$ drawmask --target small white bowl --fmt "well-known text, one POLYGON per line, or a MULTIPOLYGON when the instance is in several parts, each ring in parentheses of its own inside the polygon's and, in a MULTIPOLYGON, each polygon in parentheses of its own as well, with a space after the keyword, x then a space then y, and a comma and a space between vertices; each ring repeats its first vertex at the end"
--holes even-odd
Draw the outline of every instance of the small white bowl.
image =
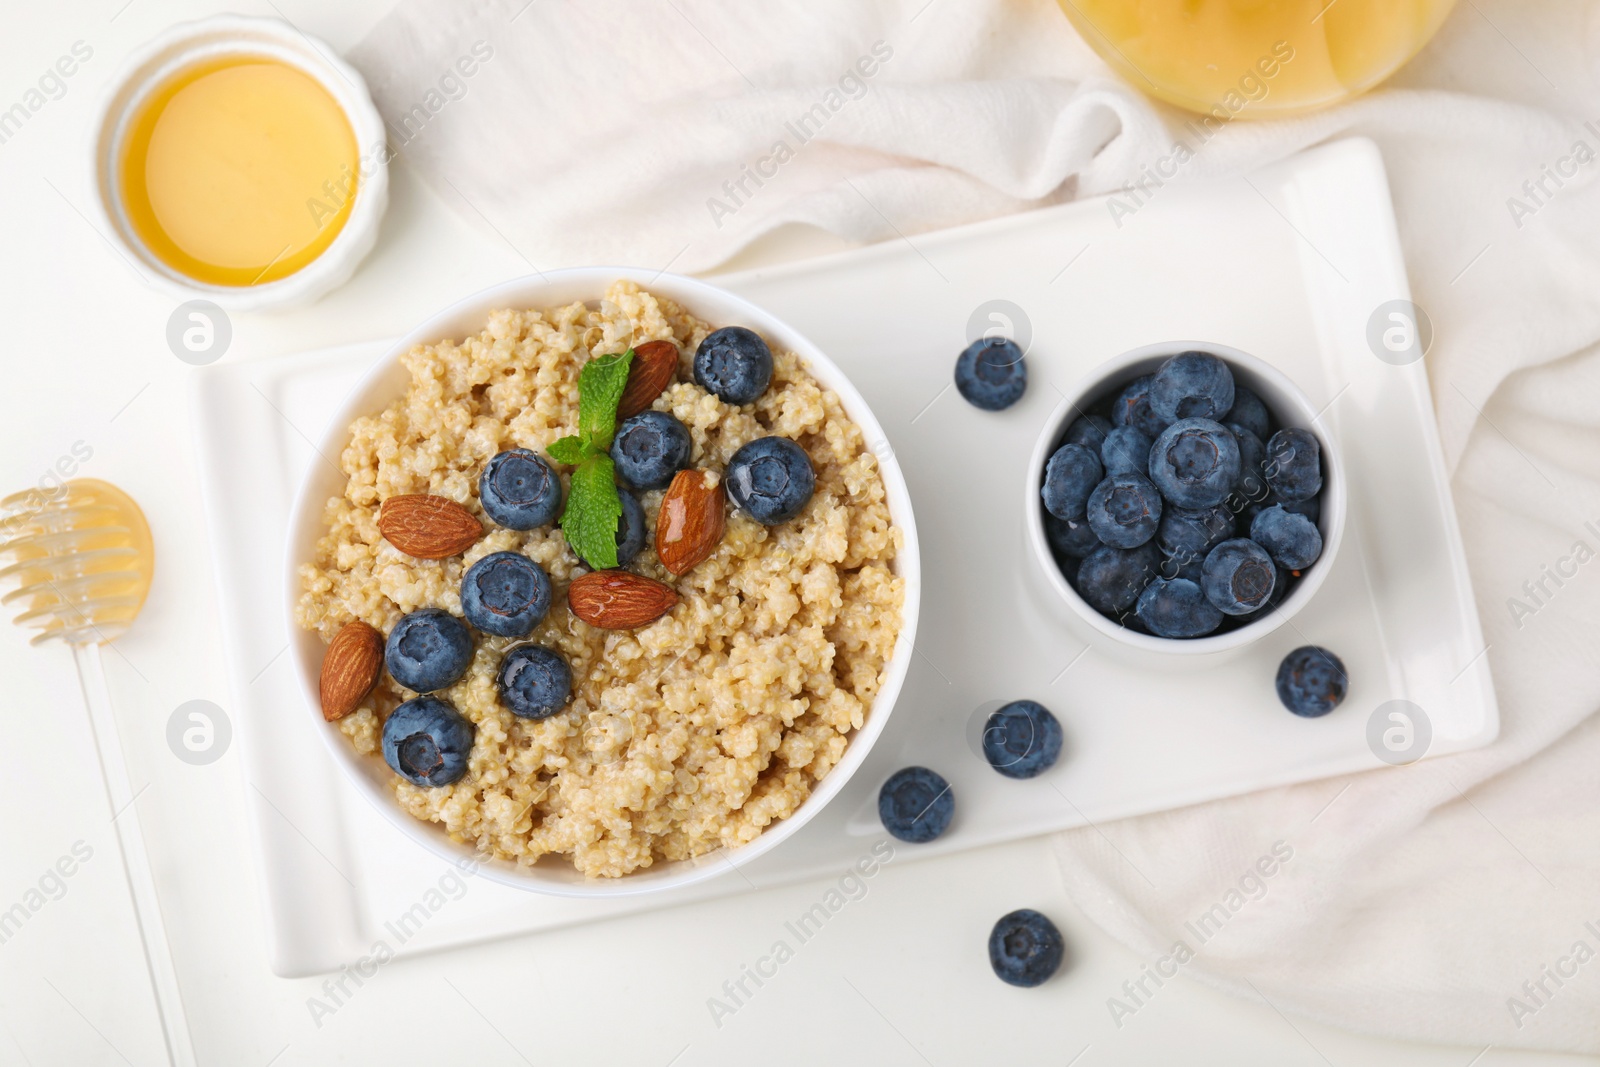
POLYGON ((477 334, 495 308, 559 308, 575 301, 596 302, 612 280, 633 280, 648 291, 671 299, 714 327, 741 325, 758 331, 773 347, 794 352, 823 386, 833 391, 879 461, 892 520, 904 536, 894 569, 906 584, 901 626, 882 686, 861 729, 851 739, 843 757, 791 816, 768 826, 755 840, 734 850, 721 849, 691 860, 664 862, 617 879, 588 879, 574 870, 566 856, 547 856, 532 867, 481 859, 474 847, 452 841, 442 826, 419 820, 400 809, 392 794, 393 773, 379 757, 358 755, 338 729, 322 720, 318 682, 325 646, 319 637, 292 622, 301 591, 299 567, 312 559, 316 542, 322 535, 325 504, 344 491, 344 478, 325 463, 312 464, 296 498, 288 529, 284 573, 284 605, 292 659, 303 698, 303 722, 319 734, 344 775, 403 835, 430 852, 452 862, 478 861, 480 874, 508 886, 555 895, 594 898, 655 893, 702 881, 764 854, 791 837, 844 787, 883 731, 909 669, 920 604, 920 555, 910 496, 901 470, 877 419, 844 373, 802 334, 764 310, 731 293, 696 279, 638 269, 590 267, 555 271, 511 281, 466 298, 436 314, 394 344, 357 385, 321 436, 317 449, 325 456, 340 456, 347 444, 352 420, 377 412, 403 393, 410 379, 399 358, 417 344, 477 334))
POLYGON ((1347 496, 1342 459, 1319 421, 1319 411, 1293 382, 1265 361, 1228 346, 1200 341, 1172 341, 1145 346, 1123 353, 1098 367, 1067 393, 1047 422, 1031 456, 1026 491, 1027 537, 1050 602, 1068 609, 1052 613, 1068 621, 1081 636, 1122 659, 1155 666, 1193 665, 1199 660, 1232 655, 1275 631, 1309 603, 1325 580, 1340 547, 1346 515, 1347 496), (1228 362, 1236 380, 1256 392, 1280 425, 1306 429, 1317 437, 1321 450, 1323 481, 1319 527, 1323 540, 1323 552, 1274 611, 1241 628, 1195 639, 1162 638, 1125 628, 1096 611, 1068 583, 1055 561, 1044 530, 1044 510, 1040 493, 1045 466, 1073 420, 1114 395, 1130 381, 1159 367, 1168 357, 1190 350, 1208 351, 1228 362))
POLYGON ((92 122, 95 207, 102 234, 140 268, 139 272, 152 286, 181 300, 206 299, 228 310, 250 310, 310 303, 345 282, 375 245, 388 194, 388 151, 383 122, 358 71, 337 57, 330 47, 279 19, 221 15, 174 25, 129 55, 109 83, 92 122), (231 55, 262 56, 290 65, 316 80, 341 107, 354 132, 360 170, 355 201, 340 233, 317 258, 289 276, 257 286, 228 286, 197 281, 165 264, 144 245, 129 221, 122 196, 119 162, 128 128, 148 96, 180 72, 200 62, 231 55))

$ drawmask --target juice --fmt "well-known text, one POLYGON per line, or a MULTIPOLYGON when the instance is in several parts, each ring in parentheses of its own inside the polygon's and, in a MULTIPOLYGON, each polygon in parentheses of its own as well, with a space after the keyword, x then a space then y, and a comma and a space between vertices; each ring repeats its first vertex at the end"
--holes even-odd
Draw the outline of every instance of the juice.
POLYGON ((348 219, 358 184, 358 150, 351 124, 335 98, 312 77, 294 67, 266 57, 238 55, 199 64, 181 71, 155 90, 130 123, 119 167, 125 211, 137 236, 162 263, 198 282, 247 287, 286 277, 313 261, 332 243, 348 219))
POLYGON ((1377 84, 1409 60, 1436 31, 1454 0, 1242 0, 1060 0, 1061 6, 1087 42, 1137 88, 1170 103, 1202 113, 1224 108, 1230 117, 1265 117, 1308 110, 1348 99, 1377 84))

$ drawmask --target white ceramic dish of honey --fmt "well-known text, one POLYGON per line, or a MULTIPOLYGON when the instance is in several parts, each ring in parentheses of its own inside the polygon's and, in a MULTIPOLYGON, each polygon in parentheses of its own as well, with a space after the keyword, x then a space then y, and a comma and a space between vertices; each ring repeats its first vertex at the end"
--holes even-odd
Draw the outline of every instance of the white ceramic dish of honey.
POLYGON ((383 123, 360 74, 323 43, 278 19, 223 15, 175 25, 130 54, 109 83, 91 125, 94 206, 102 233, 136 269, 146 282, 180 300, 206 299, 225 309, 242 311, 310 303, 345 282, 374 246, 387 199, 387 148, 383 123), (354 137, 360 169, 353 206, 339 233, 317 257, 290 275, 253 285, 216 284, 191 277, 165 262, 141 239, 130 218, 120 171, 131 125, 152 95, 194 66, 234 58, 258 58, 284 64, 312 78, 341 109, 354 137))

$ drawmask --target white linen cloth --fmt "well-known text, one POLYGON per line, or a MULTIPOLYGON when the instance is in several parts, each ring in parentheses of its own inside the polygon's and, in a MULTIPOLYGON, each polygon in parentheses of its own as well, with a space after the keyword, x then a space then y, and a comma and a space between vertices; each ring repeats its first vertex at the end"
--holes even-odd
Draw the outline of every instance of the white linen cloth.
MULTIPOLYGON (((1600 101, 1588 4, 1473 0, 1455 11, 1436 40, 1382 91, 1304 119, 1229 123, 1183 168, 1179 180, 1243 171, 1339 134, 1362 133, 1378 141, 1388 167, 1414 292, 1437 329, 1428 365, 1503 718, 1501 740, 1478 752, 1244 796, 1057 836, 1066 889, 1091 918, 1155 963, 1182 937, 1195 954, 1180 971, 1273 1006, 1355 1030, 1426 1040, 1600 1052, 1600 900, 1600 492, 1600 160, 1600 101), (1279 839, 1295 854, 1202 945, 1184 926, 1225 898, 1279 839)), ((713 267, 757 236, 786 223, 808 223, 857 241, 882 240, 1117 188, 1170 149, 1183 114, 1153 105, 1114 79, 1048 0, 810 0, 805 5, 543 0, 404 0, 355 51, 406 164, 539 267, 611 261, 690 271, 713 267)), ((1107 989, 1107 1009, 1130 1027, 1151 997, 1107 989)))

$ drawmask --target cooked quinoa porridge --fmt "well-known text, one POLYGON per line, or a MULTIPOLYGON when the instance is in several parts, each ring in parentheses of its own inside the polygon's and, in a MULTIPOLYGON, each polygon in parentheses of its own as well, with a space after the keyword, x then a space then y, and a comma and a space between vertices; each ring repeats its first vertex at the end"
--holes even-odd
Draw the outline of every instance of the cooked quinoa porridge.
MULTIPOLYGON (((325 508, 326 532, 306 566, 296 621, 328 641, 355 619, 387 635, 402 617, 426 607, 462 616, 462 575, 474 562, 496 551, 518 552, 542 566, 554 587, 548 613, 527 638, 505 638, 474 631, 470 665, 457 682, 435 693, 475 726, 465 775, 450 785, 425 787, 392 774, 393 795, 405 810, 493 857, 530 866, 548 853, 565 856, 585 875, 605 878, 751 841, 773 822, 790 816, 838 761, 870 712, 899 634, 904 587, 892 568, 901 533, 892 525, 877 461, 835 394, 821 387, 793 354, 773 349, 771 384, 754 403, 732 407, 694 382, 689 362, 712 326, 630 282, 616 282, 594 309, 581 303, 543 311, 496 310, 476 337, 417 346, 402 358, 411 378, 405 394, 379 413, 355 421, 340 461, 349 483, 325 508), (577 430, 579 370, 588 359, 663 338, 679 347, 679 374, 651 405, 678 418, 693 439, 689 466, 721 473, 740 446, 765 435, 787 438, 802 446, 815 472, 815 493, 797 518, 764 526, 729 504, 722 538, 707 559, 677 578, 658 561, 651 538, 626 569, 668 583, 680 598, 670 612, 637 630, 600 630, 571 614, 567 583, 588 571, 555 524, 523 532, 501 528, 484 515, 477 496, 480 473, 496 453, 519 446, 544 456, 552 442, 577 430), (455 501, 483 520, 484 534, 466 553, 435 561, 413 558, 386 541, 377 524, 381 502, 407 494, 431 494, 455 501), (561 712, 539 720, 516 717, 501 702, 495 675, 507 650, 532 642, 557 651, 572 668, 571 701, 561 712)), ((357 708, 334 723, 359 753, 378 760, 385 717, 414 694, 385 673, 357 708)), ((653 532, 663 491, 637 492, 653 532)))

